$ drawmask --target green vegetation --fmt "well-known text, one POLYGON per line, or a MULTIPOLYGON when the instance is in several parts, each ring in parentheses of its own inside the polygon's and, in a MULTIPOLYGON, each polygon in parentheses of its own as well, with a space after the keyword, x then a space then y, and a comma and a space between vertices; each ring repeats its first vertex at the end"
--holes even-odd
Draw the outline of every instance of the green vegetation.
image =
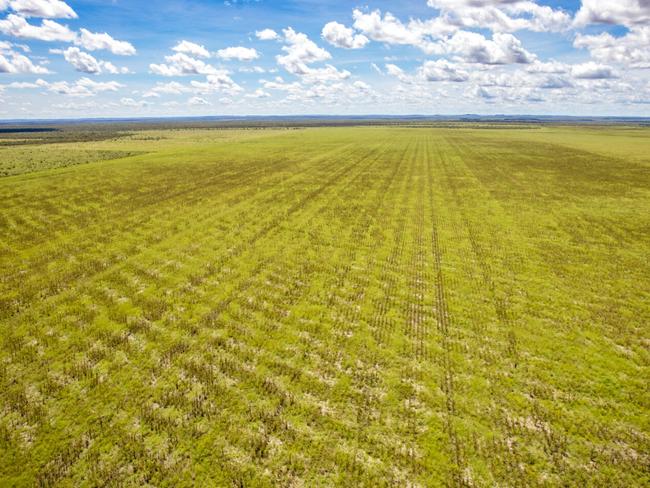
POLYGON ((0 486, 583 486, 630 487, 650 484, 649 354, 650 286, 650 129, 631 127, 576 127, 540 126, 489 130, 459 126, 454 128, 381 127, 229 130, 133 129, 91 140, 33 140, 0 148, 3 171, 25 174, 0 178, 0 486), (3 150, 25 153, 7 170, 3 150))

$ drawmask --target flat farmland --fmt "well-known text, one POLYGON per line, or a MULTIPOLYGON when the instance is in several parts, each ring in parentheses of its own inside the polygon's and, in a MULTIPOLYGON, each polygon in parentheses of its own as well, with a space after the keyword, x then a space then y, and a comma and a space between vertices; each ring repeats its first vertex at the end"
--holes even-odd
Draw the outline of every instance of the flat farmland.
POLYGON ((343 486, 394 487, 647 486, 650 481, 650 128, 615 126, 458 127, 356 127, 246 130, 206 129, 129 130, 92 140, 21 140, 0 147, 0 222, 0 486, 343 486))

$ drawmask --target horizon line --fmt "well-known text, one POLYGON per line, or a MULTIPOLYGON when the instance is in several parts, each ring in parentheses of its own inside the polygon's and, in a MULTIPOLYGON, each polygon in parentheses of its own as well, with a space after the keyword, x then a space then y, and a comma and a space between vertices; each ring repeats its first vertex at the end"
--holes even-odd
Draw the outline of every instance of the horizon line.
POLYGON ((212 120, 216 121, 239 120, 254 120, 259 121, 279 119, 286 120, 317 119, 342 120, 422 120, 455 121, 467 119, 481 119, 522 120, 532 122, 536 120, 610 120, 643 122, 650 121, 650 116, 601 115, 529 114, 474 114, 470 113, 445 115, 441 114, 416 114, 399 115, 389 114, 354 114, 344 115, 338 114, 264 115, 172 115, 129 117, 81 117, 59 118, 16 118, 0 119, 0 125, 25 123, 100 122, 120 122, 182 120, 212 120))

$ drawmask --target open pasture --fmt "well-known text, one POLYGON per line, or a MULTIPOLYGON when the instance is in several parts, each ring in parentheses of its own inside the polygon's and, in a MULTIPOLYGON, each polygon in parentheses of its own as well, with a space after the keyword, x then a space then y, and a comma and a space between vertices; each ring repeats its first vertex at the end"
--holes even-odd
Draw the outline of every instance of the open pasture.
POLYGON ((530 129, 365 127, 239 130, 131 130, 99 140, 1 146, 0 182, 0 486, 468 486, 646 486, 650 481, 649 355, 650 288, 650 128, 536 126, 530 129))

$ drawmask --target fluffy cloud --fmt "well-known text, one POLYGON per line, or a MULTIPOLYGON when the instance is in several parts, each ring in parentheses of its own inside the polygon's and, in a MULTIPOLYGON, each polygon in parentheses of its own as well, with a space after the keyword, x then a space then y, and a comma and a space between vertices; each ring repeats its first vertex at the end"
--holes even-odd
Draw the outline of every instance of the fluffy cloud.
POLYGON ((576 15, 575 21, 576 25, 581 26, 598 23, 605 24, 618 24, 630 27, 645 25, 647 26, 650 22, 650 1, 646 0, 582 0, 582 4, 580 9, 576 15))
POLYGON ((265 69, 259 66, 253 66, 251 67, 247 66, 243 66, 238 69, 239 72, 248 73, 265 73, 266 71, 265 69))
POLYGON ((412 83, 412 78, 405 73, 401 68, 394 64, 389 63, 385 65, 386 72, 387 74, 396 78, 400 81, 404 83, 412 83))
MULTIPOLYGON (((491 103, 525 104, 545 102, 551 100, 564 103, 568 100, 581 103, 602 98, 605 93, 618 93, 624 98, 636 92, 634 86, 617 78, 617 73, 612 67, 592 62, 570 65, 555 61, 543 62, 536 61, 524 70, 509 66, 494 66, 487 69, 473 70, 463 65, 441 59, 434 61, 425 61, 413 74, 409 74, 394 64, 387 64, 385 68, 386 73, 400 81, 402 86, 392 87, 392 91, 415 104, 418 98, 424 100, 431 91, 426 86, 428 82, 452 82, 444 86, 454 89, 451 84, 463 86, 465 82, 470 85, 465 91, 465 96, 491 103)), ((435 96, 452 96, 442 87, 438 87, 435 96)))
POLYGON ((46 41, 58 41, 71 42, 76 39, 76 34, 66 26, 51 20, 45 19, 42 21, 40 26, 29 24, 26 19, 18 15, 10 14, 6 19, 0 20, 0 32, 8 36, 46 41))
POLYGON ((291 92, 299 90, 303 88, 302 84, 298 82, 289 83, 285 83, 282 77, 277 76, 273 81, 267 80, 260 80, 264 88, 272 90, 284 91, 291 92))
POLYGON ((193 106, 207 106, 211 105, 211 103, 205 99, 200 97, 193 97, 188 100, 188 105, 193 106))
POLYGON ((539 103, 545 100, 543 93, 539 91, 537 87, 524 85, 510 86, 499 86, 495 85, 487 87, 480 84, 473 86, 465 92, 467 97, 474 98, 482 102, 490 104, 500 103, 509 105, 516 104, 524 104, 539 103))
POLYGON ((136 49, 128 42, 116 40, 107 33, 94 33, 82 28, 78 34, 69 29, 69 27, 48 19, 43 19, 40 25, 29 24, 24 17, 10 13, 5 19, 0 20, 0 33, 13 37, 39 40, 52 42, 56 41, 71 42, 88 50, 92 51, 102 49, 106 49, 117 55, 136 55, 136 49))
POLYGON ((197 57, 210 58, 210 53, 204 46, 184 40, 182 40, 171 50, 182 53, 197 57))
POLYGON ((496 95, 491 92, 484 87, 480 86, 475 86, 472 90, 471 92, 474 97, 489 100, 496 98, 496 95))
POLYGON ((429 54, 437 52, 439 47, 431 39, 439 39, 456 32, 458 28, 449 24, 440 18, 433 19, 425 22, 415 19, 410 20, 408 24, 404 24, 389 12, 384 15, 378 9, 367 14, 355 8, 353 12, 354 28, 372 40, 389 44, 410 45, 417 47, 429 54))
POLYGON ((17 13, 25 17, 54 18, 77 18, 78 16, 72 8, 64 2, 59 0, 12 0, 10 1, 0 2, 0 11, 10 8, 17 13))
POLYGON ((512 32, 525 29, 535 31, 559 31, 567 29, 571 23, 571 17, 568 13, 561 10, 555 10, 547 6, 541 6, 533 1, 525 0, 428 0, 428 6, 441 10, 441 17, 451 24, 467 28, 485 28, 497 32, 512 32))
POLYGON ((569 72, 569 67, 567 64, 555 61, 542 62, 540 61, 536 61, 527 67, 526 71, 529 73, 554 74, 563 74, 569 72))
POLYGON ((94 101, 82 103, 76 102, 71 102, 52 104, 51 106, 53 109, 71 111, 87 111, 100 108, 106 108, 106 105, 102 106, 94 101))
POLYGON ((252 48, 248 48, 240 46, 236 46, 234 47, 230 47, 223 49, 218 50, 216 54, 219 58, 227 60, 235 59, 241 61, 251 61, 259 58, 259 54, 256 50, 252 48))
POLYGON ((78 45, 90 51, 101 50, 108 50, 114 54, 128 56, 136 54, 136 50, 133 45, 125 41, 120 41, 115 39, 107 33, 94 33, 82 28, 79 34, 74 41, 76 45, 78 45))
POLYGON ((625 35, 621 37, 615 37, 608 33, 602 33, 598 35, 588 35, 578 34, 574 41, 574 47, 588 49, 592 57, 597 60, 604 62, 611 62, 622 63, 634 67, 646 68, 650 66, 650 26, 643 26, 641 27, 632 27, 630 31, 625 35))
POLYGON ((516 86, 526 86, 530 84, 530 77, 525 76, 520 72, 513 72, 491 71, 484 71, 472 72, 472 81, 480 86, 487 87, 506 87, 510 88, 516 86))
POLYGON ((531 63, 536 60, 536 56, 525 50, 522 45, 519 39, 510 34, 500 33, 494 33, 491 40, 487 39, 482 35, 477 33, 465 31, 459 31, 450 38, 441 44, 445 52, 455 54, 466 62, 490 65, 509 64, 526 64, 531 63))
MULTIPOLYGON (((395 45, 413 45, 428 54, 440 54, 445 52, 440 43, 447 41, 463 28, 478 29, 489 29, 498 34, 525 29, 536 31, 557 31, 567 29, 571 23, 571 16, 566 12, 539 5, 534 2, 525 0, 429 0, 428 5, 440 10, 439 16, 426 20, 412 18, 405 24, 389 12, 383 14, 379 9, 366 13, 358 9, 353 10, 354 28, 367 38, 379 42, 395 45)), ((341 24, 331 23, 329 35, 322 34, 324 38, 335 45, 349 44, 354 32, 341 24), (329 41, 340 37, 339 43, 329 41)))
POLYGON ((257 89, 253 92, 245 95, 246 98, 256 99, 265 98, 271 97, 271 95, 267 92, 261 89, 257 89))
POLYGON ((120 101, 121 105, 126 106, 124 107, 138 108, 142 108, 150 104, 149 103, 148 101, 142 100, 137 101, 132 98, 121 98, 120 101))
POLYGON ((150 69, 152 73, 163 76, 171 76, 200 75, 218 74, 219 70, 201 60, 189 56, 181 52, 165 57, 167 64, 150 64, 150 69))
POLYGON ((364 33, 374 41, 383 42, 390 44, 419 45, 422 40, 421 37, 389 12, 382 17, 381 11, 376 10, 366 14, 359 10, 354 10, 353 15, 355 28, 364 33))
POLYGON ((268 28, 260 31, 256 31, 255 34, 258 39, 266 41, 269 40, 274 40, 279 39, 279 36, 276 31, 268 28))
POLYGON ((86 89, 93 93, 103 92, 108 91, 117 91, 125 86, 125 85, 119 83, 114 81, 102 82, 96 82, 88 78, 82 78, 76 82, 76 86, 78 86, 86 89))
POLYGON ((154 97, 158 97, 162 94, 171 95, 178 95, 191 92, 192 88, 184 85, 180 83, 174 81, 169 83, 159 83, 154 87, 143 95, 144 98, 154 97))
POLYGON ((348 70, 339 71, 336 67, 329 64, 322 68, 313 68, 307 65, 331 59, 331 54, 324 49, 319 47, 304 34, 295 32, 292 28, 282 30, 287 44, 282 49, 287 54, 278 56, 277 57, 278 64, 283 67, 286 71, 297 76, 301 77, 304 82, 311 84, 343 80, 349 78, 351 74, 348 70))
POLYGON ((322 28, 322 37, 331 44, 338 47, 348 49, 358 49, 364 47, 370 40, 364 35, 355 34, 353 30, 337 22, 330 22, 322 28))
POLYGON ((21 54, 11 51, 5 52, 0 50, 0 73, 19 74, 47 74, 51 72, 48 69, 42 66, 36 65, 27 57, 21 54))
POLYGON ((128 69, 115 67, 112 63, 98 60, 90 54, 86 53, 75 47, 71 47, 63 51, 54 50, 53 53, 60 53, 64 55, 64 59, 72 65, 77 71, 90 74, 98 74, 104 71, 113 74, 123 73, 128 73, 128 69))
POLYGON ((327 60, 331 58, 331 54, 318 46, 303 33, 297 33, 291 27, 283 30, 287 44, 281 49, 287 54, 276 57, 278 64, 292 74, 301 75, 307 74, 311 69, 306 64, 327 60))
POLYGON ((125 86, 115 81, 103 82, 96 82, 88 78, 82 78, 73 84, 65 81, 50 83, 43 80, 37 80, 37 85, 53 93, 76 97, 91 97, 96 95, 101 92, 105 92, 109 91, 114 92, 125 86))
POLYGON ((190 85, 184 85, 178 82, 162 83, 158 83, 143 95, 143 98, 156 98, 162 95, 178 95, 190 93, 197 94, 210 94, 216 92, 222 92, 230 95, 234 95, 243 91, 242 87, 237 84, 230 76, 230 73, 226 70, 220 70, 210 67, 210 73, 206 76, 205 81, 191 81, 190 85))
POLYGON ((346 70, 339 70, 335 67, 329 64, 322 68, 310 68, 308 67, 306 72, 300 74, 303 81, 310 84, 344 80, 349 78, 352 74, 346 70))
POLYGON ((125 74, 130 73, 129 69, 125 67, 117 67, 110 62, 104 61, 100 61, 101 64, 103 68, 107 73, 114 74, 125 74))
POLYGON ((208 75, 205 82, 192 81, 191 85, 196 92, 206 94, 217 92, 222 92, 230 95, 234 95, 243 91, 243 90, 230 76, 228 71, 224 70, 218 70, 213 74, 208 75))
POLYGON ((616 78, 617 76, 613 68, 609 66, 592 62, 589 62, 572 66, 571 73, 574 78, 581 79, 595 80, 596 79, 607 79, 616 78))
POLYGON ((538 88, 549 90, 558 90, 568 88, 572 88, 574 85, 572 81, 565 76, 549 75, 542 78, 538 84, 538 88))
POLYGON ((431 61, 427 61, 419 68, 419 75, 428 81, 440 81, 463 82, 468 80, 469 76, 468 72, 461 69, 456 65, 446 60, 442 60, 431 61))
POLYGON ((71 47, 62 52, 66 61, 68 62, 78 71, 90 74, 96 74, 101 73, 102 69, 101 65, 98 60, 91 55, 81 51, 79 48, 71 47))
POLYGON ((289 107, 294 107, 298 104, 305 104, 312 105, 316 103, 324 104, 329 107, 337 106, 344 108, 354 103, 376 103, 376 94, 366 83, 359 81, 348 83, 339 81, 335 82, 306 84, 300 82, 286 83, 281 77, 277 77, 274 81, 260 80, 265 89, 286 92, 285 98, 274 103, 278 105, 285 105, 289 107))
POLYGON ((366 83, 362 81, 356 80, 358 81, 353 82, 352 86, 361 91, 367 92, 371 90, 371 86, 366 83))
POLYGON ((27 89, 36 89, 41 87, 41 85, 37 83, 25 82, 12 82, 12 83, 5 85, 0 85, 0 91, 6 88, 27 89))

